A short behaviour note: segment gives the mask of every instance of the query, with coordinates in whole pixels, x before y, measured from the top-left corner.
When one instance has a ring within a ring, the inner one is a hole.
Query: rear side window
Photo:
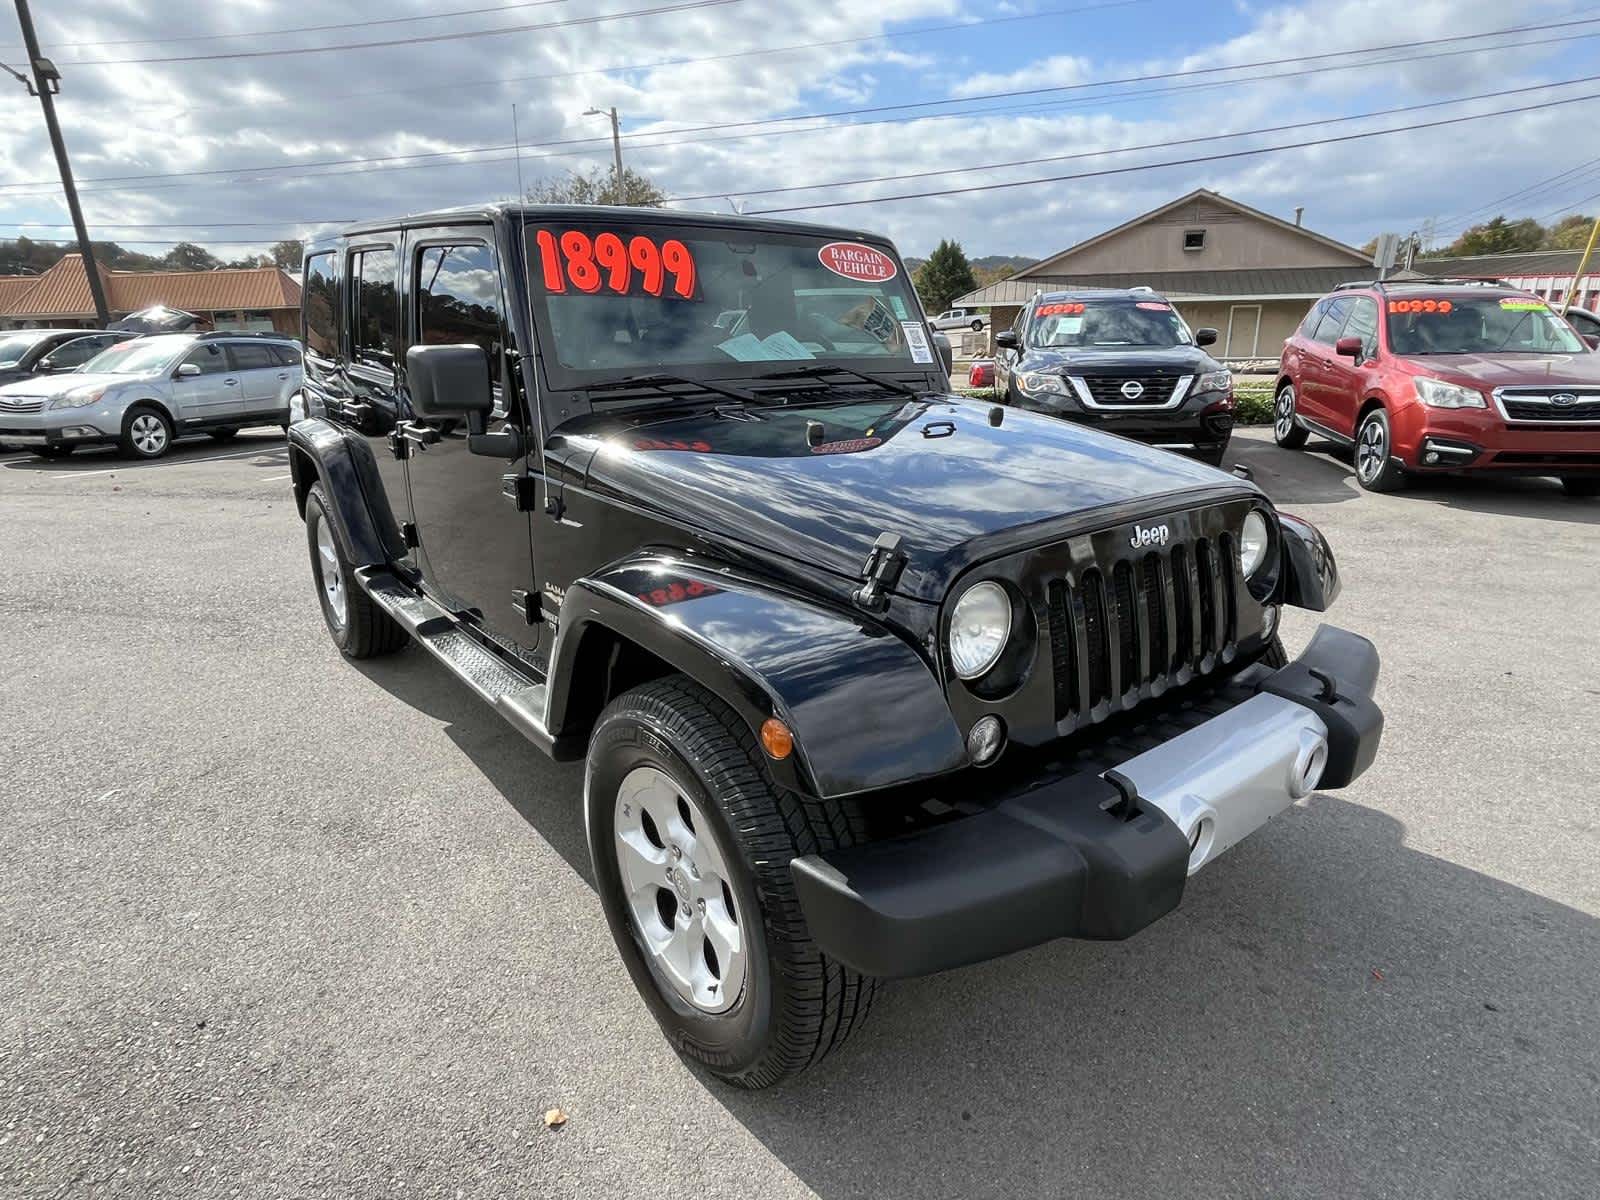
[[[231,344],[230,349],[238,371],[274,368],[278,365],[268,346],[258,343],[254,344],[241,342]]]
[[[396,255],[391,248],[362,251],[354,256],[351,275],[353,286],[352,356],[355,362],[387,369],[394,365],[398,325],[398,300],[396,286]]]
[[[331,251],[306,258],[303,303],[303,337],[310,354],[325,359],[336,358],[338,353],[337,306],[337,282],[335,256]]]
[[[299,366],[301,362],[301,355],[298,349],[290,345],[281,343],[272,343],[269,348],[278,364],[284,366]]]
[[[1312,337],[1322,316],[1331,302],[1331,298],[1324,298],[1316,303],[1308,313],[1298,328],[1298,335],[1308,339]]]
[[[501,334],[500,281],[493,250],[485,245],[426,246],[419,253],[417,265],[417,344],[478,344],[489,354],[492,381],[499,383],[501,368],[499,351]]]
[[[1317,325],[1313,338],[1318,342],[1331,345],[1337,340],[1353,302],[1353,298],[1342,297],[1331,300]]]

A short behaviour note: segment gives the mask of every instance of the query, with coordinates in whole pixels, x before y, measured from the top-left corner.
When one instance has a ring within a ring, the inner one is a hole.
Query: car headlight
[[[1241,573],[1246,580],[1252,578],[1265,561],[1270,544],[1270,530],[1267,519],[1259,509],[1251,509],[1244,518],[1239,543],[1239,556]]]
[[[1216,371],[1204,373],[1199,376],[1194,389],[1195,393],[1211,391],[1228,391],[1232,386],[1233,378],[1230,370],[1224,369]]]
[[[1418,398],[1429,407],[1453,409],[1470,408],[1486,408],[1486,402],[1482,393],[1474,389],[1423,376],[1413,378]]]
[[[1024,373],[1019,375],[1019,382],[1022,390],[1036,394],[1050,394],[1067,395],[1068,390],[1064,380],[1058,375],[1039,373]]]
[[[47,410],[80,408],[89,406],[99,401],[107,389],[104,385],[77,389],[52,398],[46,406]]]
[[[994,666],[1005,647],[1011,632],[1012,606],[1006,590],[997,583],[987,581],[972,585],[957,601],[952,612],[949,636],[949,653],[958,677],[967,681],[978,677]]]

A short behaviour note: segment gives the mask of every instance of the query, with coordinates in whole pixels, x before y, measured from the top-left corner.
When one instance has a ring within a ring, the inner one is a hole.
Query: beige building
[[[1217,356],[1238,360],[1275,357],[1312,302],[1340,283],[1375,277],[1369,255],[1300,226],[1298,219],[1284,220],[1204,189],[1199,190],[1068,248],[1002,282],[958,298],[955,305],[991,307],[993,331],[1010,328],[1022,306],[1035,292],[1094,287],[1150,286],[1174,302],[1191,328],[1210,327],[1218,329]]]

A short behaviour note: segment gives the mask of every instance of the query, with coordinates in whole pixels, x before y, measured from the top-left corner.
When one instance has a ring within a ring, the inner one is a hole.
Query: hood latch
[[[863,585],[853,593],[853,601],[868,612],[884,612],[889,606],[888,594],[895,587],[907,562],[907,557],[901,549],[902,539],[900,535],[884,532],[879,535],[864,565],[862,572]]]

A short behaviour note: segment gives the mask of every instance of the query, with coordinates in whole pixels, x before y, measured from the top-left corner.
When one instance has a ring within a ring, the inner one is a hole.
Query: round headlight
[[[949,651],[957,675],[963,679],[973,679],[989,670],[1000,657],[1011,632],[1012,607],[1008,595],[998,583],[982,582],[969,588],[954,605],[949,636]]]
[[[1270,537],[1267,519],[1260,510],[1253,509],[1244,517],[1239,544],[1239,555],[1241,572],[1246,579],[1251,578],[1265,561],[1270,542]]]

